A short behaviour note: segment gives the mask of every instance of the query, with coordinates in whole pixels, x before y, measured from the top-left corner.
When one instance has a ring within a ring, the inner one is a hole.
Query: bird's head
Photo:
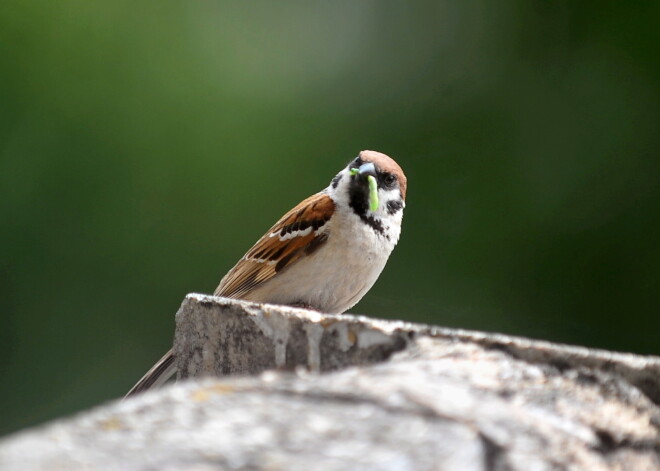
[[[331,186],[335,194],[344,193],[348,204],[360,218],[393,216],[404,209],[407,186],[407,179],[401,168],[393,159],[386,155],[376,151],[364,150],[353,160],[333,179]]]

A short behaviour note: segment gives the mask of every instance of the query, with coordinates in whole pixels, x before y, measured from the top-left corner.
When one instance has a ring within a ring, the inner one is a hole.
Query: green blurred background
[[[282,213],[322,187],[364,147],[395,156],[409,176],[409,194],[402,239],[377,285],[352,312],[520,335],[623,351],[660,354],[660,254],[658,2],[491,1],[179,2],[0,1],[0,293],[2,316],[0,331],[0,433],[5,433],[121,396],[171,344],[174,314],[186,292],[212,292],[222,275]]]

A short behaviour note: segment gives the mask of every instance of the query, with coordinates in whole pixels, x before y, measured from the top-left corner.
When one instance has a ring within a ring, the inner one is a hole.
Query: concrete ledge
[[[353,316],[331,316],[290,308],[260,305],[194,294],[187,297],[177,315],[175,350],[183,382],[121,402],[115,402],[54,423],[0,440],[0,470],[89,470],[345,470],[349,469],[493,471],[502,470],[660,470],[660,409],[658,405],[660,358],[591,350],[492,334],[471,332]],[[192,379],[221,372],[225,378]]]
[[[405,349],[420,337],[475,344],[487,350],[499,350],[511,357],[530,363],[554,367],[561,371],[573,368],[589,368],[614,374],[642,391],[655,403],[660,405],[660,358],[585,348],[492,333],[487,333],[351,315],[332,315],[282,306],[254,303],[193,293],[186,296],[176,316],[176,328],[174,346],[180,379],[204,376],[223,376],[233,374],[255,374],[271,369],[290,369],[301,366],[313,371],[330,371],[351,366],[364,365],[387,360],[392,353]]]

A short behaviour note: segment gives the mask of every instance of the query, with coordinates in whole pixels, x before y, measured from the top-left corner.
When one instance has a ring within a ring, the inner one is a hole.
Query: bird
[[[254,245],[222,279],[213,294],[219,296],[256,302],[301,307],[325,313],[340,314],[354,306],[375,283],[400,237],[403,212],[406,200],[407,178],[395,160],[385,154],[370,150],[364,150],[333,178],[327,188],[305,199],[279,219]],[[173,352],[169,350],[124,397],[129,397],[148,389],[161,385],[177,372]]]

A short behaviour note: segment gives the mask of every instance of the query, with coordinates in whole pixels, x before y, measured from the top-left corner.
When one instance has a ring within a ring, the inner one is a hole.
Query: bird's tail
[[[125,396],[126,398],[163,384],[176,373],[176,366],[174,362],[174,355],[172,350],[169,350],[129,391]]]

